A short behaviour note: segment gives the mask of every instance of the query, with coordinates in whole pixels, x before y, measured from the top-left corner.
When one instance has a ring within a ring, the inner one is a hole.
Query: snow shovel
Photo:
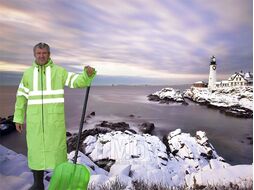
[[[90,87],[91,86],[87,87],[85,99],[81,118],[79,130],[77,144],[73,163],[67,162],[65,162],[57,166],[54,171],[53,175],[50,181],[49,190],[86,190],[87,188],[90,177],[90,173],[89,171],[84,165],[80,164],[76,164],[77,160],[80,141],[82,131],[83,127],[86,110],[90,88]]]

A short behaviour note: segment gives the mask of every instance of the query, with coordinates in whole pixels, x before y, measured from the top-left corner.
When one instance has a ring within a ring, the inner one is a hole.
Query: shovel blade
[[[50,181],[49,190],[86,190],[87,188],[90,177],[90,173],[88,169],[83,165],[79,164],[74,164],[69,162],[65,162],[57,166],[54,171],[53,175]]]

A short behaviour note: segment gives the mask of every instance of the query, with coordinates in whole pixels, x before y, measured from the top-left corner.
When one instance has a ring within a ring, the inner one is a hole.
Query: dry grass
[[[96,189],[94,185],[91,186],[87,189],[90,190],[252,190],[253,188],[253,182],[249,183],[248,184],[247,181],[245,185],[241,187],[237,184],[230,183],[228,186],[220,185],[215,186],[213,185],[204,186],[202,185],[195,185],[194,187],[190,187],[192,188],[186,186],[182,187],[175,187],[165,186],[161,184],[149,184],[144,181],[133,181],[132,186],[133,186],[132,189],[129,188],[127,189],[127,185],[123,184],[118,180],[111,182],[110,183],[106,185],[96,186]]]

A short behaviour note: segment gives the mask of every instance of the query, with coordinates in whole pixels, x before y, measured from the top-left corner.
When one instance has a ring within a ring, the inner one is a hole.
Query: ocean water
[[[184,132],[194,135],[198,130],[205,131],[210,142],[214,147],[219,155],[231,164],[251,164],[253,161],[253,146],[246,137],[253,137],[253,119],[244,119],[227,116],[214,109],[210,109],[205,106],[201,106],[188,100],[189,105],[187,106],[175,103],[169,104],[160,104],[157,102],[149,102],[146,96],[167,86],[96,86],[91,87],[87,110],[87,115],[94,111],[96,115],[87,121],[83,128],[91,128],[103,121],[119,122],[124,121],[130,124],[131,127],[138,130],[141,123],[146,122],[152,122],[155,126],[154,134],[161,137],[176,129],[180,128]],[[67,89],[65,91],[65,104],[66,122],[67,130],[73,132],[77,132],[79,125],[85,94],[85,89]],[[15,101],[15,92],[18,87],[0,87],[0,117],[5,117],[13,113]],[[0,143],[20,153],[26,154],[25,135],[14,132],[8,136],[0,137]],[[188,85],[172,86],[171,87],[183,90],[190,87]],[[134,118],[129,116],[134,114]]]

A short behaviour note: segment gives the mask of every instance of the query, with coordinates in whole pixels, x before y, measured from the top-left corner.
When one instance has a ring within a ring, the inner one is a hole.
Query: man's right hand
[[[23,130],[23,124],[16,123],[15,126],[16,124],[16,129],[20,134]]]

